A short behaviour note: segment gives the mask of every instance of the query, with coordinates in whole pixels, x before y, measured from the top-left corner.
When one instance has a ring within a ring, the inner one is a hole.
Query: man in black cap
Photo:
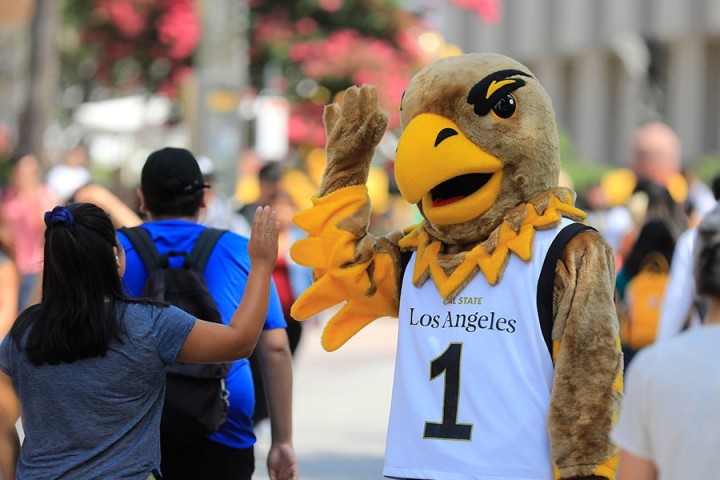
[[[206,227],[198,223],[201,209],[205,207],[204,190],[208,188],[195,157],[187,150],[179,148],[162,148],[148,157],[141,173],[141,185],[138,191],[141,210],[149,217],[142,227],[148,231],[160,254],[172,251],[189,252]],[[248,361],[244,359],[233,363],[227,378],[230,403],[228,419],[219,430],[206,438],[187,446],[170,448],[162,446],[162,475],[167,480],[204,478],[236,480],[250,479],[254,471],[254,436],[252,420],[254,405],[253,381]],[[285,329],[286,325],[276,290],[273,284],[266,323],[255,350],[261,360],[273,435],[271,448],[268,457],[268,468],[271,478],[297,480],[297,463],[292,442],[292,362]],[[228,323],[243,294],[250,266],[246,238],[228,231],[220,237],[207,262],[204,273],[208,288],[220,311],[223,322]],[[126,270],[124,281],[129,294],[140,297],[147,274],[136,251],[126,236],[120,231],[117,235],[126,251]],[[183,257],[171,257],[171,267],[179,267]]]

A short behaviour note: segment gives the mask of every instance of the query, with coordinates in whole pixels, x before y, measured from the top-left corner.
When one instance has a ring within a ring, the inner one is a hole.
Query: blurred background
[[[293,2],[262,0],[3,0],[0,4],[0,183],[7,179],[11,156],[33,153],[45,171],[64,161],[67,152],[79,144],[85,147],[91,175],[133,207],[140,168],[148,152],[165,145],[184,146],[213,160],[217,187],[239,206],[256,201],[259,194],[258,170],[269,162],[283,163],[296,202],[302,207],[314,190],[324,165],[324,133],[321,120],[322,105],[341,100],[342,91],[352,84],[372,83],[378,85],[382,107],[390,113],[390,131],[377,153],[371,183],[376,213],[384,215],[400,207],[391,176],[399,99],[410,77],[422,66],[439,57],[466,52],[494,51],[515,57],[533,69],[552,97],[561,133],[566,179],[581,193],[610,170],[628,165],[631,135],[636,126],[651,120],[663,120],[677,132],[682,142],[684,165],[707,181],[720,170],[720,3],[713,0],[478,0],[301,0]],[[397,220],[405,223],[410,211]]]

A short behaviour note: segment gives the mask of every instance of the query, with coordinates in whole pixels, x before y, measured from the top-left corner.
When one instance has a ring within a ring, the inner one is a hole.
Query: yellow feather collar
[[[432,278],[442,297],[447,300],[452,300],[459,291],[470,281],[479,270],[493,286],[500,281],[511,252],[525,261],[529,261],[531,257],[535,230],[553,228],[559,224],[563,216],[579,221],[585,218],[585,213],[574,206],[574,193],[567,188],[557,187],[536,197],[526,204],[517,207],[508,213],[501,224],[489,235],[488,239],[479,244],[469,251],[458,253],[462,258],[448,275],[441,265],[440,256],[441,241],[431,237],[424,229],[424,224],[417,225],[404,237],[400,240],[399,245],[402,250],[417,250],[415,266],[413,273],[413,285],[420,287],[428,278]]]

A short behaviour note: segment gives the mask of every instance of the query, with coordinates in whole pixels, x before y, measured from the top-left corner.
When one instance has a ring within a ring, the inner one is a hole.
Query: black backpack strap
[[[148,273],[156,269],[159,265],[161,261],[161,257],[148,231],[140,226],[128,228],[124,226],[118,230],[126,236],[137,252]]]
[[[402,293],[402,289],[404,281],[404,276],[408,265],[411,259],[414,252],[415,251],[411,250],[407,251],[400,251],[400,263],[401,261],[400,270],[399,282],[400,282],[398,289],[398,297]]]
[[[593,227],[580,223],[575,222],[568,225],[561,230],[557,235],[550,246],[544,261],[539,278],[537,290],[537,308],[542,335],[552,358],[553,303],[553,296],[556,265],[567,243],[578,233],[585,230],[595,230]]]
[[[204,272],[205,266],[216,244],[222,235],[226,233],[228,230],[212,228],[206,228],[201,234],[187,257],[190,267],[194,270],[200,273]]]

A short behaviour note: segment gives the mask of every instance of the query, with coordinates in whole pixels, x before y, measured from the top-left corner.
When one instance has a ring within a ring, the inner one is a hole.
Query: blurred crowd
[[[588,213],[587,222],[601,232],[616,253],[619,308],[623,309],[624,288],[654,253],[661,253],[673,274],[678,269],[670,268],[675,252],[692,245],[693,226],[716,205],[718,182],[704,182],[683,162],[681,141],[669,126],[653,122],[635,131],[628,167],[614,169],[578,193],[577,205]],[[90,201],[110,212],[117,227],[138,225],[143,219],[133,187],[121,189],[94,179],[87,148],[80,144],[64,152],[61,161],[44,172],[38,158],[32,154],[11,158],[8,179],[0,188],[0,252],[9,273],[3,276],[3,294],[18,301],[2,301],[2,325],[8,325],[12,318],[30,302],[41,269],[43,233],[42,213],[57,204]],[[206,205],[200,219],[205,225],[228,229],[242,235],[249,235],[249,222],[257,205],[276,205],[284,215],[283,226],[289,233],[285,247],[296,238],[291,220],[293,212],[309,206],[319,180],[294,161],[253,162],[257,167],[237,180],[237,190],[229,194],[216,187],[217,166],[213,160],[201,154],[196,157],[206,181],[212,188],[206,190]],[[405,203],[393,182],[391,166],[372,166],[368,182],[373,204],[371,223],[373,233],[381,235],[416,223],[422,219],[414,207]],[[690,261],[682,252],[675,263]]]
[[[683,330],[699,325],[702,314],[702,300],[695,294],[692,276],[693,246],[697,224],[716,206],[720,190],[720,175],[704,183],[682,160],[682,146],[679,138],[669,126],[661,123],[650,123],[638,129],[634,134],[628,168],[613,171],[580,194],[578,205],[588,213],[587,222],[601,232],[614,249],[616,257],[616,298],[626,365],[638,350],[658,340],[668,339]]]
[[[59,162],[43,170],[45,163],[32,153],[9,158],[7,180],[0,184],[0,317],[0,335],[5,335],[17,314],[40,297],[44,226],[41,215],[56,205],[77,202],[88,202],[96,204],[111,214],[117,228],[139,225],[144,220],[134,188],[95,177],[87,146],[79,143],[61,154]],[[196,157],[206,181],[212,188],[206,189],[206,205],[201,214],[201,223],[248,236],[256,205],[272,205],[280,213],[283,229],[280,269],[293,264],[288,255],[289,246],[298,234],[290,219],[297,210],[308,207],[318,181],[294,160],[262,162],[251,152],[244,152],[239,161],[253,157],[249,173],[238,176],[236,192],[227,193],[220,189],[216,178],[217,164],[202,153]],[[384,166],[373,166],[368,183],[373,200],[372,221],[374,232],[380,235],[420,221],[419,214],[403,201],[392,182],[391,171]],[[287,297],[285,306],[288,315],[293,298]],[[295,287],[294,297],[300,294],[299,287]]]
[[[689,293],[691,253],[695,227],[701,218],[715,206],[720,182],[703,182],[682,160],[682,147],[676,133],[664,123],[651,123],[636,130],[627,167],[613,170],[582,191],[578,191],[577,205],[588,213],[587,223],[598,229],[616,252],[617,304],[628,362],[636,350],[654,341],[671,336],[700,322],[699,300]],[[44,172],[40,160],[33,155],[23,155],[12,159],[7,182],[2,186],[0,200],[0,284],[0,334],[5,333],[18,313],[39,296],[38,277],[41,267],[44,226],[41,215],[54,205],[78,201],[95,203],[110,212],[117,227],[139,225],[143,219],[134,195],[94,180],[87,148],[79,143],[64,153],[61,161]],[[201,216],[202,224],[226,229],[247,236],[256,205],[272,205],[280,214],[282,226],[280,269],[293,270],[294,266],[288,254],[289,246],[299,235],[291,220],[294,212],[308,206],[318,180],[294,162],[255,162],[257,169],[237,180],[237,191],[227,195],[218,188],[206,189],[206,206]],[[422,219],[414,207],[406,204],[393,184],[391,168],[373,166],[368,182],[373,204],[371,223],[373,233],[380,235],[412,225]],[[656,272],[664,292],[657,306],[654,320],[647,327],[630,321],[631,303],[626,295],[627,286],[640,274],[649,270]],[[198,155],[198,162],[208,184],[216,188],[217,165],[208,156]],[[296,285],[288,290],[283,307],[289,319],[289,307],[304,285],[299,275],[288,274]],[[291,329],[301,329],[293,323]]]
[[[586,222],[597,229],[614,249],[616,264],[616,302],[626,369],[640,351],[653,344],[663,342],[702,324],[708,305],[697,292],[693,272],[693,250],[697,236],[697,226],[716,206],[720,191],[720,175],[709,181],[703,181],[683,162],[681,141],[670,127],[661,123],[651,123],[638,128],[633,137],[631,154],[626,167],[615,169],[578,194],[577,203],[588,214]],[[137,203],[93,178],[88,151],[82,144],[66,151],[61,162],[44,171],[38,158],[33,155],[22,155],[11,160],[8,178],[0,191],[0,336],[5,336],[19,313],[28,306],[39,301],[45,228],[42,215],[56,205],[78,202],[94,203],[110,213],[116,228],[138,226],[144,219]],[[260,162],[253,176],[238,179],[236,192],[228,195],[217,187],[217,165],[209,157],[199,154],[197,160],[206,184],[204,207],[200,215],[200,223],[249,236],[257,205],[270,205],[276,212],[280,226],[278,262],[273,275],[286,323],[290,349],[293,355],[302,341],[302,325],[291,317],[290,308],[294,301],[312,282],[310,271],[295,264],[289,254],[290,245],[303,234],[292,223],[294,212],[308,206],[314,191],[313,177],[289,162]],[[377,236],[409,226],[421,219],[414,206],[406,205],[393,185],[391,168],[373,167],[368,181],[372,198],[371,229]],[[263,399],[263,380],[256,359],[251,357],[256,395]],[[253,419],[258,426],[269,416],[264,401],[259,401]]]

